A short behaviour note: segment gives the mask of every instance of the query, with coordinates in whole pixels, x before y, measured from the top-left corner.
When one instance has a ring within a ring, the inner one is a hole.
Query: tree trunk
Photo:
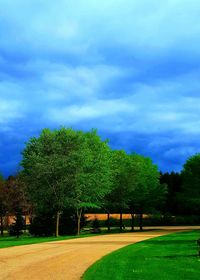
[[[131,231],[134,232],[134,221],[135,223],[134,219],[135,221],[134,217],[134,213],[131,213]]]
[[[55,236],[58,237],[59,235],[59,226],[60,216],[61,212],[59,211],[57,211],[56,216],[56,232]]]
[[[81,225],[81,221],[82,209],[78,210],[77,208],[77,235],[80,235]]]
[[[139,215],[139,225],[141,232],[143,229],[143,215],[142,210]]]
[[[122,214],[122,210],[120,210],[120,232],[122,232],[123,225]]]
[[[107,216],[107,229],[109,233],[110,230],[110,213],[108,211]]]
[[[27,224],[26,223],[26,213],[24,216],[24,233],[26,233]]]
[[[4,233],[3,230],[4,226],[3,223],[3,215],[0,216],[1,228],[1,235],[2,237]]]

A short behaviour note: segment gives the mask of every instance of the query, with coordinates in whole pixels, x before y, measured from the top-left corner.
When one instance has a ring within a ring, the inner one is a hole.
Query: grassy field
[[[191,232],[187,232],[172,234],[152,239],[127,246],[106,256],[97,262],[87,270],[83,277],[84,280],[158,280],[195,280],[200,279],[200,257],[197,256],[198,253],[196,241],[200,236],[200,231],[193,231]]]

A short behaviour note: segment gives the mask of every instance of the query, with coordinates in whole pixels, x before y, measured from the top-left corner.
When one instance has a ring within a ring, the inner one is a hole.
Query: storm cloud
[[[128,152],[135,152],[151,157],[162,171],[180,170],[187,157],[199,151],[200,123],[200,47],[200,4],[197,0],[145,1],[127,0],[110,0],[94,1],[60,0],[56,1],[38,0],[33,1],[19,0],[0,0],[0,7],[0,170],[6,175],[17,171],[21,151],[29,137],[38,135],[43,127],[56,128],[63,126],[86,130],[96,127],[103,139],[109,138],[111,146],[116,149],[124,149]]]

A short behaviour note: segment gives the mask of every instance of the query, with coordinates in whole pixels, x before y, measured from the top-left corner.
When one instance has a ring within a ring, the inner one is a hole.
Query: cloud
[[[134,111],[134,106],[130,106],[130,105],[123,102],[123,100],[97,100],[96,102],[88,104],[84,104],[80,106],[74,105],[60,109],[54,109],[50,110],[48,115],[49,115],[51,121],[55,121],[58,123],[63,123],[73,124],[77,122],[81,122],[87,120],[87,119],[91,119],[95,120],[99,118],[105,117],[106,119],[110,117],[114,117],[120,113],[127,113],[127,111],[132,112]]]
[[[9,102],[0,98],[0,123],[1,125],[0,130],[1,128],[5,129],[9,123],[10,122],[16,119],[23,118],[23,114],[21,113],[20,112],[20,103],[16,101]]]
[[[64,125],[87,130],[96,126],[105,139],[110,137],[112,148],[125,148],[128,152],[135,150],[140,153],[151,156],[162,169],[179,169],[188,155],[198,151],[198,141],[200,134],[199,112],[200,108],[200,86],[199,81],[200,45],[200,4],[195,0],[144,1],[128,0],[87,1],[68,0],[48,1],[2,0],[0,11],[0,125],[1,139],[0,144],[5,143],[10,146],[10,153],[7,149],[5,154],[9,154],[7,166],[14,167],[24,143],[30,136],[37,135],[43,127],[53,128]]]

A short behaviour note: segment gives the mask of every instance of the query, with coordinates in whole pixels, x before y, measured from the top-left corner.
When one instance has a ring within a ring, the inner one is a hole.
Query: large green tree
[[[27,193],[35,208],[40,210],[50,208],[54,211],[56,218],[56,226],[55,235],[59,236],[59,223],[60,215],[65,207],[72,207],[76,210],[78,221],[78,234],[80,231],[80,219],[83,208],[91,206],[97,206],[104,195],[109,189],[109,149],[107,143],[102,141],[96,133],[96,131],[85,133],[81,131],[76,131],[72,129],[61,128],[61,129],[52,131],[48,129],[44,129],[38,138],[31,138],[27,144],[23,154],[23,159],[21,164],[23,168],[23,176],[27,186]]]
[[[88,132],[83,135],[83,142],[80,148],[79,153],[79,157],[76,163],[75,178],[73,197],[73,205],[76,209],[77,219],[77,230],[80,235],[80,223],[82,211],[88,208],[93,208],[97,207],[99,208],[102,206],[103,200],[106,194],[110,192],[111,186],[111,179],[110,156],[111,151],[106,141],[102,141],[97,134],[95,129],[90,132]]]
[[[48,129],[43,130],[38,138],[34,137],[29,140],[23,152],[23,159],[21,163],[23,169],[22,173],[27,189],[27,194],[34,207],[35,211],[43,212],[49,209],[55,213],[56,224],[55,231],[55,235],[59,236],[59,225],[60,215],[63,210],[70,202],[69,198],[72,192],[75,180],[74,175],[79,151],[82,139],[82,133],[69,129],[61,128],[63,129],[52,131]]]

